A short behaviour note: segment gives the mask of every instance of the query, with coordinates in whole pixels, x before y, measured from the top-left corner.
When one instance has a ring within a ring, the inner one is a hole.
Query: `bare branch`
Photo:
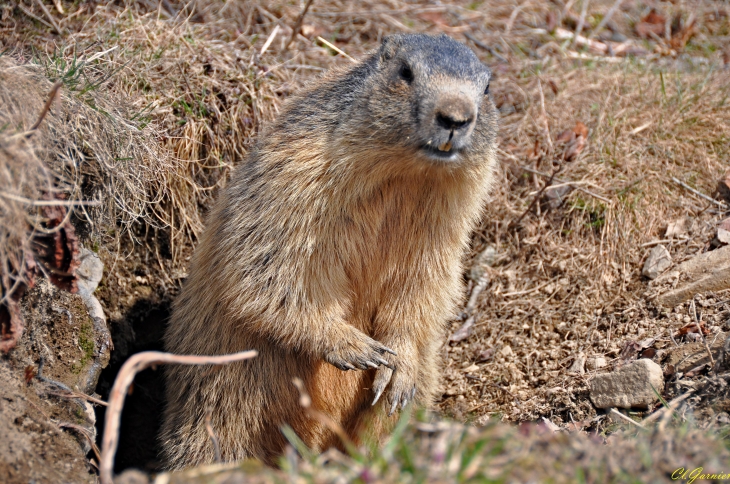
[[[52,87],[47,100],[40,114],[38,119],[34,125],[30,129],[31,132],[37,130],[50,109],[58,91],[62,85],[62,81],[57,81]]]
[[[233,354],[216,356],[176,355],[162,352],[148,351],[135,354],[126,361],[120,370],[116,378],[110,394],[105,420],[105,430],[102,442],[102,449],[100,463],[100,478],[102,484],[113,484],[113,464],[118,442],[118,434],[121,412],[123,407],[124,399],[136,373],[154,365],[165,364],[204,365],[208,364],[217,365],[224,365],[252,358],[258,355],[256,349]]]
[[[288,49],[290,45],[299,33],[301,29],[304,19],[310,7],[314,0],[308,0],[304,7],[302,11],[298,17],[293,28],[291,36],[284,48],[285,52]]]

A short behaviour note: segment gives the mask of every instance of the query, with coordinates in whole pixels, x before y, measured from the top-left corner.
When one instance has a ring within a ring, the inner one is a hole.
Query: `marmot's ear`
[[[395,35],[390,35],[383,38],[379,52],[381,62],[382,61],[386,61],[394,57],[397,51],[398,37]]]

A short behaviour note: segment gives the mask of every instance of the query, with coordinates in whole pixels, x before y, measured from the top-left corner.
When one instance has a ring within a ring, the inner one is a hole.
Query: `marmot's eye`
[[[399,74],[402,79],[409,83],[413,81],[413,73],[410,67],[404,64],[403,64],[400,69]]]
[[[490,84],[488,83],[485,89],[484,94],[485,96],[489,94],[489,90]]]

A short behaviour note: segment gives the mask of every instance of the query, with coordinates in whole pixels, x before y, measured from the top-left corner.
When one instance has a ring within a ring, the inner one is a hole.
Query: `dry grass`
[[[515,113],[503,118],[502,130],[503,168],[499,192],[495,193],[475,244],[475,254],[489,246],[497,251],[498,263],[487,271],[492,281],[482,293],[474,338],[448,349],[451,384],[471,402],[478,402],[480,413],[498,408],[514,420],[533,419],[562,408],[557,419],[566,421],[566,406],[554,404],[561,399],[576,419],[595,415],[590,403],[575,394],[585,389],[585,378],[565,375],[577,355],[616,357],[626,339],[638,340],[650,336],[665,336],[668,321],[637,321],[640,311],[630,311],[647,289],[640,271],[651,241],[663,239],[668,222],[688,218],[688,239],[667,245],[678,262],[706,249],[720,215],[718,207],[688,192],[671,180],[673,176],[711,195],[730,158],[730,119],[724,114],[730,90],[724,72],[706,68],[666,71],[639,64],[580,66],[570,61],[539,68],[540,74],[524,78],[503,76],[494,88],[498,96],[516,92],[525,93]],[[512,223],[522,215],[546,179],[522,168],[551,173],[554,169],[546,125],[552,138],[578,121],[591,128],[586,150],[575,161],[562,163],[559,177],[602,198],[573,189],[556,208],[542,202],[515,227]],[[493,349],[494,359],[467,373],[484,383],[476,384],[462,370],[476,361],[480,352]],[[515,402],[509,395],[485,382],[504,384],[518,398]],[[451,409],[468,413],[471,407],[454,405]],[[543,82],[544,111],[540,101],[539,84]],[[557,94],[547,87],[551,81],[557,86]],[[513,355],[499,354],[508,345]],[[583,400],[579,408],[571,400]]]
[[[237,45],[214,34],[218,33],[215,23],[194,24],[189,13],[183,12],[174,20],[156,10],[148,13],[143,4],[126,7],[99,4],[81,6],[77,23],[66,27],[80,30],[65,36],[62,47],[31,30],[15,29],[16,37],[6,44],[23,66],[16,74],[26,76],[20,90],[14,85],[3,114],[16,125],[26,123],[38,112],[33,109],[44,100],[51,81],[60,80],[64,83],[62,111],[53,110],[41,130],[45,160],[84,191],[83,197],[104,200],[104,208],[83,218],[92,225],[93,238],[100,240],[117,231],[134,237],[153,229],[161,229],[170,245],[162,250],[171,253],[174,260],[194,241],[202,226],[200,210],[206,207],[235,161],[244,157],[259,121],[272,117],[277,105],[274,86],[281,85],[262,62],[271,59],[257,55],[245,36]]]
[[[0,305],[5,304],[10,298],[26,281],[23,276],[24,270],[29,264],[30,243],[34,226],[40,229],[39,222],[34,216],[33,201],[40,200],[46,195],[55,192],[54,176],[38,158],[29,140],[23,135],[10,135],[0,131],[0,268],[2,296]]]

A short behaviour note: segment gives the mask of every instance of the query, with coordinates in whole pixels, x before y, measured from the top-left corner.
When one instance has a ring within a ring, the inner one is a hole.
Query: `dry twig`
[[[251,350],[228,355],[212,356],[177,355],[162,352],[148,351],[135,354],[126,361],[120,370],[116,378],[109,397],[109,404],[105,418],[105,430],[102,442],[102,449],[100,461],[100,478],[102,484],[113,484],[113,464],[118,442],[118,434],[121,412],[128,389],[137,373],[151,366],[161,364],[210,365],[223,365],[245,360],[257,356],[257,350]]]
[[[693,188],[674,177],[671,177],[672,181],[673,181],[687,190],[696,195],[708,201],[717,205],[722,208],[726,208],[726,203],[716,200]]]
[[[610,408],[610,413],[617,416],[626,421],[640,428],[645,429],[645,426],[641,423],[634,420],[623,414],[614,408]]]
[[[62,31],[58,24],[53,17],[50,12],[41,0],[36,0],[36,2],[49,20],[53,26],[55,30],[59,35],[62,34]]]
[[[52,87],[47,100],[37,120],[34,124],[29,131],[32,132],[38,129],[49,111],[55,98],[57,93],[62,85],[62,81],[57,81]]]
[[[285,52],[289,47],[301,30],[302,25],[305,17],[310,7],[314,0],[308,0],[304,7],[302,11],[298,17],[293,28],[291,36],[289,40],[286,44],[284,48]]]
[[[92,436],[91,432],[86,428],[82,426],[72,423],[68,422],[59,422],[58,425],[59,428],[66,428],[71,429],[77,432],[83,436],[89,443],[98,461],[101,457],[100,452],[98,447]]]
[[[219,441],[217,436],[212,426],[212,409],[209,408],[206,413],[205,422],[206,431],[207,431],[214,449],[214,458],[216,463],[220,463],[222,461]]]
[[[316,36],[318,37],[316,39],[338,53],[350,60],[351,62],[356,63],[357,61],[349,55],[336,46],[320,36]]]
[[[108,406],[107,402],[89,395],[80,392],[70,391],[63,392],[47,392],[51,395],[56,396],[61,398],[72,399],[83,399],[96,404],[103,406]]]
[[[665,406],[650,415],[640,422],[644,425],[646,425],[662,417],[667,413],[672,413],[679,405],[682,402],[694,394],[694,389],[689,391],[672,400]]]

